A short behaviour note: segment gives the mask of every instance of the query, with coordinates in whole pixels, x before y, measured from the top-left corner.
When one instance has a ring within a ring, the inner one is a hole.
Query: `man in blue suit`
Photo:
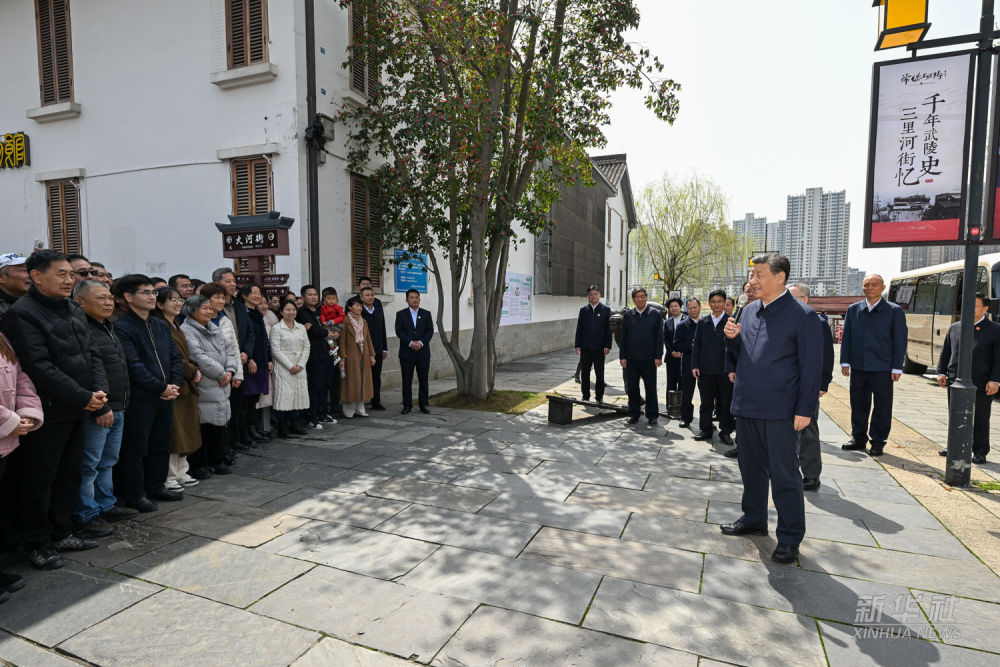
[[[402,414],[410,413],[412,409],[412,385],[413,373],[415,369],[418,377],[418,401],[420,413],[429,414],[429,376],[430,354],[429,344],[433,336],[434,330],[430,312],[419,307],[421,294],[415,289],[409,289],[406,294],[407,308],[397,312],[395,323],[395,332],[399,342],[399,360],[402,377],[402,399],[403,403]]]
[[[656,426],[659,414],[657,392],[657,368],[662,365],[663,345],[663,332],[662,319],[659,311],[648,306],[646,289],[637,286],[631,293],[632,300],[635,305],[624,314],[619,349],[620,363],[625,371],[626,388],[628,396],[629,416],[626,423],[633,424],[637,423],[642,413],[643,397],[640,388],[640,380],[645,390],[645,413],[650,425]]]
[[[732,447],[734,443],[731,434],[736,426],[731,414],[732,385],[727,368],[728,347],[724,333],[725,324],[731,319],[724,311],[726,295],[723,290],[714,290],[709,295],[710,313],[698,323],[693,343],[692,374],[697,378],[701,402],[699,420],[700,432],[693,438],[698,441],[711,441],[714,430],[712,419],[713,410],[717,405],[721,442]]]
[[[734,522],[720,526],[725,535],[766,535],[768,526],[768,487],[770,483],[778,518],[777,531],[778,544],[771,559],[780,564],[794,563],[805,532],[805,517],[802,479],[799,473],[798,434],[809,425],[819,398],[822,358],[820,321],[811,308],[795,299],[784,286],[791,269],[788,259],[780,254],[755,256],[751,282],[755,288],[759,286],[761,299],[745,306],[740,323],[726,322],[725,336],[740,347],[736,363],[732,410],[736,417],[739,443],[738,459],[743,485],[742,516]]]
[[[574,345],[576,352],[580,357],[580,372],[582,397],[584,401],[590,401],[590,368],[594,367],[596,381],[595,386],[595,394],[597,402],[602,402],[605,388],[604,372],[606,355],[610,352],[612,337],[610,324],[611,318],[611,310],[607,305],[600,303],[601,294],[597,285],[590,285],[587,292],[588,305],[583,306],[579,313]]]
[[[682,350],[673,350],[672,345],[676,330],[688,317],[682,313],[682,302],[680,298],[674,297],[667,302],[668,316],[664,323],[664,344],[666,351],[664,363],[667,369],[667,391],[680,390]]]
[[[873,274],[865,277],[862,290],[866,299],[847,307],[842,334],[840,358],[843,375],[850,377],[850,399],[852,418],[852,439],[841,447],[845,450],[865,450],[867,443],[871,441],[870,456],[881,456],[891,428],[893,393],[892,383],[900,380],[906,349],[908,332],[904,312],[899,306],[881,298],[885,285],[881,276]]]
[[[674,334],[668,350],[668,356],[680,354],[680,371],[681,375],[679,383],[682,394],[680,428],[688,428],[693,420],[694,410],[692,399],[696,388],[697,382],[692,372],[693,341],[700,317],[701,304],[697,298],[691,297],[686,302],[687,317],[674,328]]]

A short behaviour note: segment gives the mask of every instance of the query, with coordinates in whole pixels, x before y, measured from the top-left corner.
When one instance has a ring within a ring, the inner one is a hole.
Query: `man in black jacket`
[[[645,413],[650,425],[656,425],[659,413],[656,382],[657,368],[662,364],[663,346],[663,327],[660,312],[647,306],[647,294],[645,288],[637,287],[632,290],[632,300],[635,306],[627,311],[623,317],[620,349],[620,362],[626,373],[626,388],[629,399],[629,416],[627,421],[630,425],[639,421],[642,408],[642,397],[639,386],[640,378],[644,385],[645,393]]]
[[[380,393],[381,385],[381,374],[383,362],[388,357],[387,344],[387,330],[383,306],[375,297],[370,278],[362,278],[359,282],[359,295],[362,301],[362,316],[367,323],[376,358],[376,364],[372,368],[372,380],[373,394],[371,402],[371,410],[384,410],[381,401]]]
[[[412,381],[414,369],[418,376],[418,400],[420,411],[425,414],[429,413],[429,376],[430,354],[429,345],[434,333],[434,329],[430,311],[419,307],[421,294],[415,289],[409,289],[406,294],[408,308],[398,311],[395,320],[395,332],[399,342],[399,360],[402,377],[402,413],[407,415],[412,409]]]
[[[606,355],[611,351],[611,310],[607,305],[600,303],[601,294],[597,285],[591,285],[587,291],[588,304],[582,307],[579,313],[574,345],[576,352],[580,357],[581,367],[581,383],[582,397],[584,401],[590,401],[590,368],[594,367],[596,379],[595,388],[595,396],[598,403],[602,402],[605,388],[604,372]]]
[[[733,386],[726,369],[727,341],[723,331],[730,317],[723,312],[726,298],[724,290],[715,290],[709,294],[710,314],[700,321],[696,330],[693,344],[692,375],[697,378],[700,396],[699,432],[694,439],[701,441],[711,440],[714,430],[712,419],[713,407],[718,406],[720,440],[725,444],[733,446],[731,435],[736,425],[730,413]]]
[[[128,506],[142,512],[151,512],[157,509],[156,501],[180,501],[182,494],[166,489],[173,421],[173,400],[177,398],[183,378],[182,359],[167,323],[150,315],[156,306],[156,297],[151,280],[144,275],[132,274],[119,278],[118,285],[128,308],[113,326],[125,352],[130,380],[130,402],[125,411],[122,445],[119,460],[114,470],[114,483],[116,494]]]
[[[671,355],[680,354],[680,378],[679,383],[682,394],[680,428],[688,428],[693,420],[694,409],[692,401],[697,382],[692,372],[693,341],[700,318],[701,303],[697,298],[692,297],[687,300],[687,317],[674,328],[674,335],[668,350]]]
[[[803,490],[818,490],[820,486],[820,476],[822,469],[821,448],[818,423],[819,413],[819,404],[818,400],[810,422],[799,434],[799,462],[803,480]],[[816,316],[820,321],[823,338],[823,358],[819,397],[824,396],[828,391],[832,378],[834,359],[834,351],[832,333],[828,324],[817,312]],[[808,304],[810,291],[807,285],[800,283],[788,286],[789,292],[801,302]]]
[[[304,285],[301,291],[304,306],[298,310],[296,320],[304,325],[310,342],[310,354],[307,361],[306,369],[310,403],[307,420],[310,428],[322,431],[322,423],[335,423],[333,417],[328,414],[328,389],[331,361],[327,339],[330,332],[321,323],[319,313],[319,291],[314,285]]]
[[[987,318],[989,304],[985,294],[979,292],[976,296],[974,342],[972,350],[972,381],[976,388],[973,425],[973,464],[984,464],[990,449],[990,421],[992,404],[1000,388],[1000,325]],[[948,387],[958,377],[958,357],[957,350],[961,334],[961,322],[954,322],[949,329],[939,358],[937,383],[942,387]],[[941,449],[939,454],[947,457],[947,449]]]
[[[101,359],[109,384],[108,403],[84,421],[85,446],[82,473],[82,481],[75,512],[76,534],[84,538],[104,537],[114,532],[107,521],[129,518],[137,514],[136,510],[119,506],[114,493],[112,470],[119,458],[124,422],[124,411],[127,407],[129,394],[129,379],[125,352],[108,319],[115,309],[114,299],[105,283],[87,280],[75,285],[73,296],[86,317],[93,339],[93,354]]]
[[[672,346],[676,330],[687,318],[682,311],[682,302],[680,298],[674,297],[667,302],[668,315],[664,323],[664,344],[666,351],[663,364],[667,367],[667,392],[680,389],[682,350],[673,350]]]
[[[34,384],[43,406],[45,421],[41,427],[21,437],[21,446],[14,451],[7,473],[19,486],[15,494],[23,542],[28,562],[38,569],[57,569],[65,564],[58,552],[95,548],[98,543],[73,536],[73,512],[81,484],[81,469],[84,450],[84,420],[87,414],[101,410],[107,401],[108,384],[102,363],[92,352],[92,336],[82,312],[68,300],[74,285],[74,273],[65,255],[51,250],[38,250],[27,259],[26,266],[33,283],[27,294],[15,303],[0,322],[0,329],[10,341],[22,367]]]
[[[236,297],[239,287],[233,269],[226,267],[221,267],[212,272],[212,281],[225,289],[227,298],[223,311],[232,324],[237,335],[239,349],[238,354],[240,363],[244,368],[244,378],[257,371],[256,363],[251,357],[256,345],[254,328],[251,324],[249,313],[241,301]],[[231,383],[229,397],[231,412],[229,427],[230,441],[234,449],[243,450],[249,449],[254,443],[249,434],[248,423],[243,404],[244,393],[242,383]]]

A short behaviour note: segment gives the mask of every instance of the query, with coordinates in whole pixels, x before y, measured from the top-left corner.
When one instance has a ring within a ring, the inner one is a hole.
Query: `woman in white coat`
[[[284,303],[280,312],[282,319],[271,328],[270,344],[274,363],[273,376],[273,386],[274,392],[273,407],[277,416],[279,437],[286,437],[290,434],[302,435],[306,433],[293,421],[294,412],[309,409],[309,394],[305,367],[310,353],[310,343],[304,326],[296,321],[297,308],[294,302],[289,301]]]

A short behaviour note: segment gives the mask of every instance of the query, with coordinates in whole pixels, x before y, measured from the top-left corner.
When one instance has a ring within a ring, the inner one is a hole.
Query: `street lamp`
[[[881,28],[875,50],[878,51],[903,46],[918,42],[924,38],[930,26],[927,21],[928,7],[929,0],[874,0],[872,7],[879,7]]]

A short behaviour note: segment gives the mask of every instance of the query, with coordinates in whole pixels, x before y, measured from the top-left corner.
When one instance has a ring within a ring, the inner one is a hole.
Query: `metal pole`
[[[972,351],[974,336],[974,313],[980,240],[984,230],[985,186],[984,182],[987,169],[987,145],[989,141],[989,112],[991,92],[992,38],[994,23],[994,0],[983,0],[980,27],[979,51],[976,64],[976,87],[975,91],[967,209],[966,249],[962,293],[960,336],[957,380],[950,386],[950,409],[945,482],[953,486],[966,486],[970,485],[973,430],[973,416],[976,388],[971,379]],[[979,234],[973,235],[968,232],[977,227]]]
[[[307,150],[308,234],[309,280],[321,290],[319,203],[318,166],[319,153],[315,142],[307,142]],[[316,121],[317,107],[316,84],[316,46],[315,11],[314,0],[305,0],[305,34],[307,88],[306,93],[307,119],[306,127],[313,126]]]

